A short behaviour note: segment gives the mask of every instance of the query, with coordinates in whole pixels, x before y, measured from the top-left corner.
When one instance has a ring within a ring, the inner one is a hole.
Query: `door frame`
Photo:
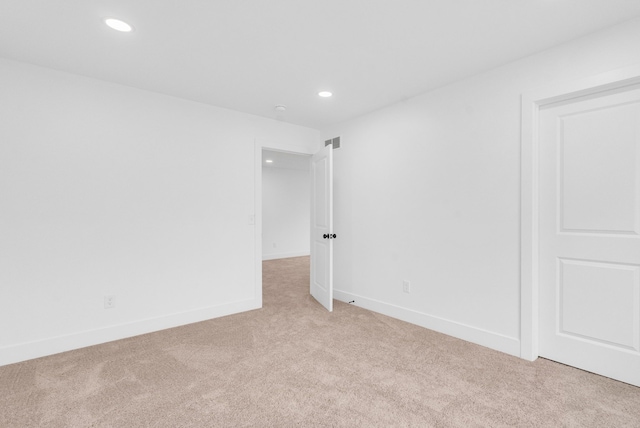
[[[539,287],[538,275],[539,259],[539,231],[538,226],[539,194],[539,134],[539,109],[546,105],[604,91],[621,88],[640,83],[640,65],[634,65],[571,82],[557,84],[541,88],[522,94],[521,103],[521,202],[520,210],[521,220],[520,252],[521,262],[520,294],[521,298],[520,319],[520,357],[530,361],[539,357],[539,339],[538,335],[539,315],[538,311],[539,305],[538,295]]]
[[[300,155],[314,155],[318,148],[305,147],[273,140],[269,140],[255,139],[254,146],[254,212],[253,216],[255,236],[254,243],[255,272],[254,285],[254,296],[261,309],[263,304],[262,291],[262,264],[263,260],[262,247],[262,153],[263,149]]]

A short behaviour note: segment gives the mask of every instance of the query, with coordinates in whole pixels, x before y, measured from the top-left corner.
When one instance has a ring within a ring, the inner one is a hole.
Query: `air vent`
[[[325,141],[325,147],[330,144],[333,144],[333,149],[336,149],[340,147],[340,142],[341,138],[339,136],[332,139],[326,140]]]

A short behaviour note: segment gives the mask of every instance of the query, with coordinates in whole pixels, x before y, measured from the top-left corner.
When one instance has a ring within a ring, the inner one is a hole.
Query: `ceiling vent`
[[[340,142],[341,138],[339,136],[332,139],[326,140],[325,141],[325,147],[330,144],[333,144],[333,149],[337,149],[340,148]]]

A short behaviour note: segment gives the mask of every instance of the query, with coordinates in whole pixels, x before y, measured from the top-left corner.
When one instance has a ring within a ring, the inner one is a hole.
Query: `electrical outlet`
[[[410,293],[410,281],[408,280],[403,280],[403,292],[406,293]]]
[[[115,296],[111,295],[112,296],[104,296],[104,308],[107,309],[115,307]]]

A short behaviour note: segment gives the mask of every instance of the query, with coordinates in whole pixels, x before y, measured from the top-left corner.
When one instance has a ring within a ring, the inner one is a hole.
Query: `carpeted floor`
[[[333,313],[328,313],[308,295],[309,259],[304,257],[264,262],[264,309],[253,311],[21,363],[0,368],[0,427],[321,427],[498,427],[503,426],[640,427],[640,388],[635,387],[542,359],[532,363],[336,301]]]

